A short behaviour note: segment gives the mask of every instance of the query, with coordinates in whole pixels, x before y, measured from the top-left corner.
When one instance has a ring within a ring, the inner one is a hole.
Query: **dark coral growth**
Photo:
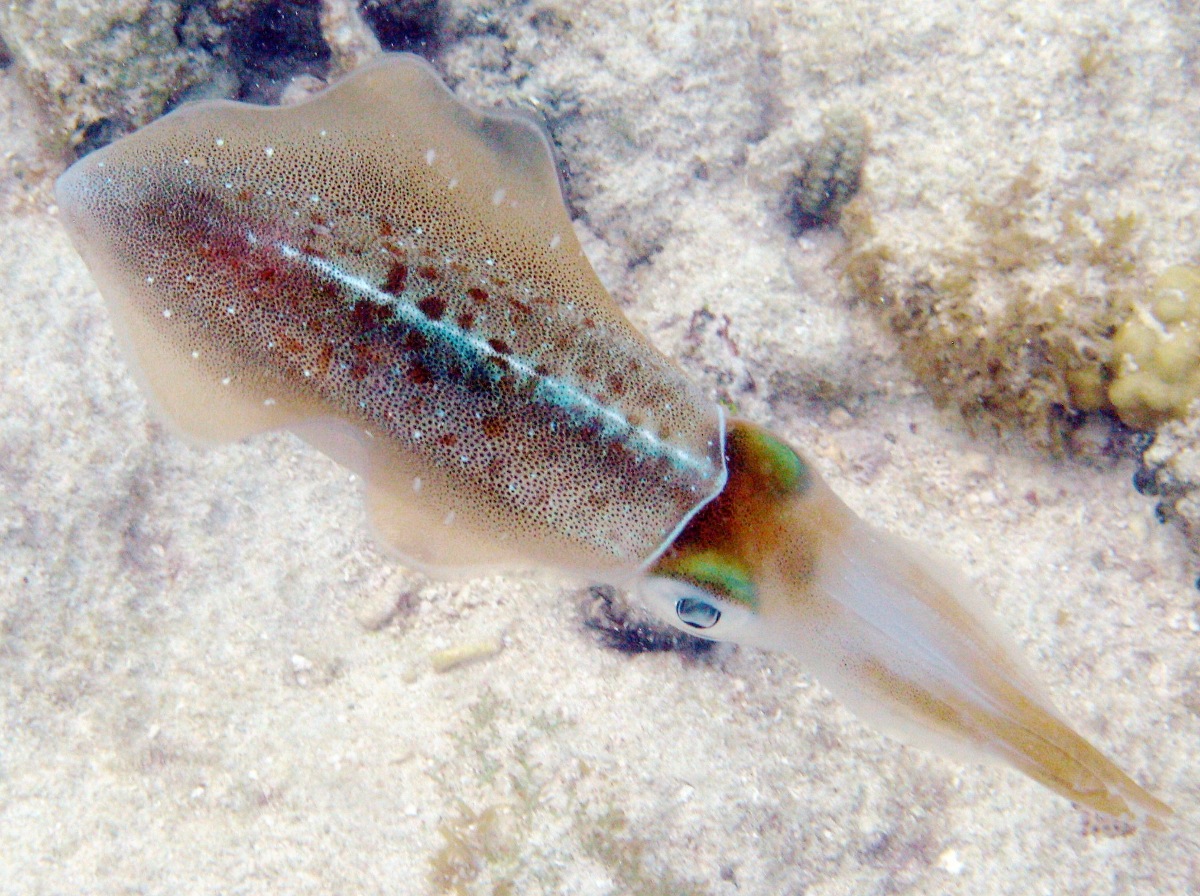
[[[1170,421],[1162,425],[1153,436],[1145,435],[1138,468],[1134,474],[1133,485],[1139,493],[1156,499],[1155,516],[1160,523],[1171,523],[1179,527],[1194,554],[1200,555],[1200,447],[1200,418],[1193,416],[1186,419]]]
[[[359,7],[363,17],[384,50],[414,52],[424,56],[434,55],[439,48],[446,17],[440,0],[361,0]]]
[[[850,204],[841,220],[850,242],[843,273],[854,295],[880,314],[897,338],[899,351],[939,405],[957,407],[972,428],[1020,429],[1036,444],[1058,454],[1069,449],[1071,433],[1087,411],[1109,410],[1108,389],[1116,315],[1140,289],[1141,274],[1133,241],[1136,223],[1132,215],[1105,217],[1095,214],[1087,202],[1049,203],[1035,167],[1029,166],[994,199],[976,199],[962,228],[964,240],[933,251],[919,262],[903,264],[897,252],[878,236],[865,196]],[[1054,218],[1039,221],[1037,209],[1058,208]]]
[[[583,601],[584,623],[588,628],[598,633],[602,642],[609,648],[627,653],[674,651],[693,657],[706,656],[713,650],[714,642],[693,637],[663,624],[633,607],[610,586],[593,586],[584,593]]]
[[[842,210],[859,190],[868,150],[868,130],[864,118],[855,111],[836,110],[825,117],[821,136],[807,152],[800,172],[792,179],[787,192],[787,217],[795,235],[815,227],[836,223]]]

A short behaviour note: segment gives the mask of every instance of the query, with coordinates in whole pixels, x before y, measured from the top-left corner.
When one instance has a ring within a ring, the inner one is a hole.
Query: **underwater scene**
[[[19,0],[0,8],[0,608],[0,893],[379,893],[421,896],[832,896],[872,894],[1193,894],[1200,886],[1200,182],[1200,11],[1186,3],[647,2],[643,0]]]

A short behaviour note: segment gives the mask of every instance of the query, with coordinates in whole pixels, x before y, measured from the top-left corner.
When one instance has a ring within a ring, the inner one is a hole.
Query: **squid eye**
[[[692,597],[683,597],[676,602],[676,614],[681,622],[690,627],[698,629],[708,629],[715,625],[721,618],[720,610],[706,601]]]

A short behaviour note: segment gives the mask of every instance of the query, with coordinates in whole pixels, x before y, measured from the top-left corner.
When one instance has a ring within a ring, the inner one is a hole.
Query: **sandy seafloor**
[[[573,26],[540,52],[534,78],[576,91],[587,118],[572,166],[585,172],[580,233],[600,272],[636,323],[707,386],[731,389],[741,409],[806,448],[834,487],[860,513],[948,556],[979,584],[1069,720],[1178,812],[1169,831],[1096,835],[1076,808],[1013,771],[958,763],[901,746],[859,723],[791,658],[733,649],[701,663],[668,653],[630,656],[602,648],[582,626],[576,588],[542,577],[502,576],[451,584],[432,582],[387,559],[371,540],[353,478],[286,434],[200,452],[155,423],[118,352],[102,301],[59,225],[46,183],[61,169],[32,139],[39,121],[8,70],[0,73],[4,216],[0,221],[0,688],[0,893],[788,894],[1180,894],[1200,892],[1197,560],[1129,484],[1133,462],[1052,461],[1015,437],[972,437],[953,416],[936,411],[870,314],[848,304],[835,276],[840,237],[828,230],[793,239],[777,208],[784,149],[814,136],[823,110],[847,104],[869,117],[875,149],[867,174],[879,209],[933,209],[909,239],[939,240],[938,211],[1037,162],[1049,183],[1139,215],[1149,258],[1160,266],[1200,256],[1196,4],[923,2],[902,13],[874,3],[748,4],[737,18],[692,3],[558,3]],[[493,636],[505,647],[490,659],[442,674],[430,670],[431,653]],[[689,348],[688,322],[700,307],[727,318],[738,356],[711,334]],[[1073,74],[1090,41],[1105,49],[1108,70],[1086,86]],[[450,51],[445,62],[470,94],[470,60]],[[807,392],[810,383],[834,384],[838,399],[818,401]],[[417,609],[379,625],[403,594]]]

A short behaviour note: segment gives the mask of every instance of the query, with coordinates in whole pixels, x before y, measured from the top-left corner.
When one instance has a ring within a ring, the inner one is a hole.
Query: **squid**
[[[727,413],[628,322],[589,265],[565,208],[550,147],[539,127],[518,114],[477,110],[455,98],[430,66],[415,56],[386,53],[294,107],[266,108],[226,101],[192,103],[74,163],[56,183],[62,220],[96,281],[150,401],[181,435],[201,443],[221,443],[276,429],[289,429],[361,476],[376,535],[404,562],[437,575],[537,566],[631,590],[662,620],[686,633],[795,655],[853,710],[889,731],[958,756],[1005,762],[1078,805],[1135,823],[1162,824],[1172,810],[1119,769],[1056,713],[1013,646],[963,582],[919,550],[861,520],[834,494],[804,455],[760,426]]]

